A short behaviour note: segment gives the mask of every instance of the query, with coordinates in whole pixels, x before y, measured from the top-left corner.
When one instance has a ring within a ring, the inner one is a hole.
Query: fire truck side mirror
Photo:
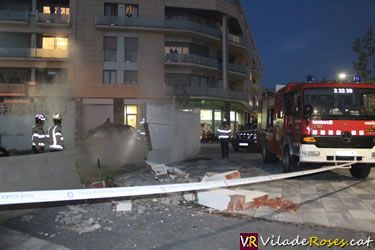
[[[304,106],[304,117],[308,119],[309,119],[313,112],[313,106],[310,104],[308,104]]]

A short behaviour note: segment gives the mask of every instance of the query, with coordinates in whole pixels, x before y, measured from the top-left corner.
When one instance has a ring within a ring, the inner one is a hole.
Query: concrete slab
[[[360,230],[360,229],[354,219],[351,215],[352,214],[347,213],[327,212],[326,213],[327,217],[330,224],[330,226],[335,227],[346,228],[350,227],[352,229],[356,230]]]

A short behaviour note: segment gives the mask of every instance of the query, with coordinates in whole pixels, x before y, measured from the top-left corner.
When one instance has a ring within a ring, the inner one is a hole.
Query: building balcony
[[[171,20],[156,18],[128,18],[116,16],[96,16],[96,20],[95,22],[97,27],[100,26],[112,27],[117,28],[121,27],[126,28],[152,29],[171,30],[191,31],[205,34],[214,37],[222,39],[222,32],[218,29],[213,28],[209,26],[200,24],[195,22],[182,20]]]
[[[52,49],[30,48],[0,48],[0,57],[14,57],[29,58],[33,58],[54,59],[67,59],[68,57],[68,50],[64,49]]]
[[[69,25],[70,23],[70,15],[64,14],[59,15],[55,14],[43,13],[37,13],[36,18],[37,23],[40,24],[51,24]]]
[[[178,95],[185,94],[189,95],[187,96],[204,98],[207,97],[225,99],[231,99],[244,101],[248,102],[249,96],[248,98],[248,93],[244,92],[228,90],[225,90],[221,88],[196,87],[178,87],[176,88],[171,86],[167,86],[166,90],[168,95]],[[181,92],[183,91],[184,93]]]
[[[190,54],[167,53],[166,53],[165,56],[165,64],[190,64],[197,65],[205,67],[209,67],[213,69],[218,69],[218,61],[215,59],[196,55]]]
[[[50,84],[44,83],[37,83],[37,84],[33,86],[29,86],[29,96],[32,97],[67,97],[72,96],[72,88],[67,86],[63,83],[52,83],[54,84],[48,83]]]
[[[0,96],[25,96],[26,94],[26,88],[24,84],[12,83],[14,84],[4,83],[0,83]]]
[[[250,75],[250,72],[247,67],[243,66],[245,65],[236,64],[232,64],[228,63],[228,72],[233,73],[240,74],[246,77],[247,79]],[[222,65],[220,65],[221,67],[222,69]]]
[[[28,23],[29,12],[27,10],[25,11],[14,11],[0,10],[0,22],[11,22],[24,23]]]

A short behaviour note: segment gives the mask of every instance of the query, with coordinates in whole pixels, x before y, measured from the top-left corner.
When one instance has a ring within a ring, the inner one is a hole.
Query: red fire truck
[[[258,117],[258,141],[264,163],[281,160],[284,172],[289,172],[295,170],[305,163],[318,163],[322,165],[329,162],[331,165],[349,162],[355,162],[350,170],[352,176],[359,178],[366,178],[369,174],[372,166],[375,166],[375,85],[352,83],[290,83],[274,93],[264,97],[261,106],[261,112]]]

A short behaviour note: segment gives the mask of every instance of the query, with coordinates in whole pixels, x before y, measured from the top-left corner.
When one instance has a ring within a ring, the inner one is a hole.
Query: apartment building
[[[108,118],[117,123],[137,126],[145,114],[145,104],[174,102],[178,108],[189,110],[199,108],[201,113],[201,123],[207,125],[212,131],[219,124],[224,116],[230,119],[233,126],[249,122],[256,117],[255,113],[262,90],[262,67],[249,26],[239,1],[233,0],[50,0],[24,0],[10,1],[0,1],[0,103],[42,102],[49,98],[72,98],[76,103],[77,128],[83,134],[102,123]]]

